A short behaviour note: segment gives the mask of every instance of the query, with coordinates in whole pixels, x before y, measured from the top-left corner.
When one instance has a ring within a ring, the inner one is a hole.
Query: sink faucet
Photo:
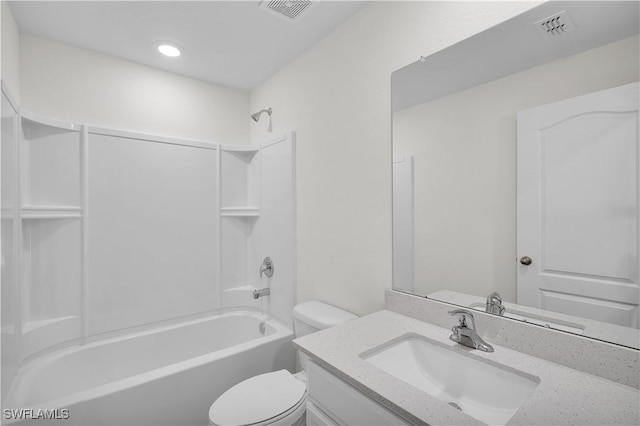
[[[264,289],[254,290],[253,293],[253,299],[257,299],[261,297],[270,295],[270,288],[262,288]]]
[[[494,348],[483,340],[477,333],[472,313],[464,309],[459,309],[457,310],[449,311],[450,315],[458,317],[459,324],[451,329],[453,333],[450,336],[450,340],[475,349],[486,352],[493,352]]]
[[[497,292],[493,292],[487,297],[486,304],[486,312],[496,315],[503,316],[504,314],[505,308],[502,304],[502,300],[500,296]]]

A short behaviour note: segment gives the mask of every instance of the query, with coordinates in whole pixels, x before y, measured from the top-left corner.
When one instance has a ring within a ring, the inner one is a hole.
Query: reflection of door
[[[517,244],[518,266],[518,303],[631,327],[639,328],[639,239],[639,179],[638,110],[639,84],[635,83],[518,112],[518,240]]]
[[[414,209],[413,196],[413,156],[397,158],[393,162],[393,285],[394,289],[410,292],[414,291],[413,279],[414,261],[413,227],[414,223],[413,214]]]

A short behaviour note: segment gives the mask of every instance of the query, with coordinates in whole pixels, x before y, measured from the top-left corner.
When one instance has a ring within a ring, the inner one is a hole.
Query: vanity
[[[385,309],[334,328],[293,340],[296,348],[309,357],[307,423],[311,425],[474,425],[640,425],[640,230],[637,206],[640,202],[638,121],[640,29],[638,2],[611,1],[573,2],[548,2],[391,73],[393,136],[393,289],[385,292]]]
[[[498,344],[510,341],[517,346],[523,335],[521,327],[532,327],[512,320],[516,329],[495,331],[501,325],[487,314],[474,312],[479,332],[494,349],[492,353],[466,347],[450,340],[451,330],[438,324],[444,321],[454,326],[459,322],[446,311],[452,307],[446,304],[388,290],[386,309],[334,328],[296,339],[294,346],[311,358],[308,368],[308,400],[307,425],[364,425],[434,424],[453,425],[492,424],[499,425],[640,424],[640,395],[637,382],[638,360],[637,350],[619,348],[623,353],[613,354],[599,346],[614,346],[575,336],[586,341],[591,349],[592,357],[609,366],[608,373],[598,376],[559,363],[571,364],[571,358],[581,356],[584,347],[570,340],[558,344],[565,336],[554,330],[542,330],[550,334],[543,341],[533,332],[531,344],[546,346],[550,360],[531,355],[523,345],[520,351]],[[411,313],[421,309],[429,313],[421,319]],[[588,369],[576,361],[574,367]]]
[[[293,342],[314,363],[309,369],[309,424],[560,425],[640,424],[640,228],[638,224],[640,150],[637,127],[640,114],[639,23],[638,3],[613,1],[573,2],[555,1],[545,3],[391,73],[393,180],[393,289],[385,292],[385,310]]]

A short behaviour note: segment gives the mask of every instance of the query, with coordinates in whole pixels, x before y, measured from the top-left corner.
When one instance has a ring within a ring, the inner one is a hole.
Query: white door
[[[639,327],[639,214],[639,117],[638,113],[639,85],[635,83],[518,112],[517,256],[518,268],[517,303],[631,327]]]

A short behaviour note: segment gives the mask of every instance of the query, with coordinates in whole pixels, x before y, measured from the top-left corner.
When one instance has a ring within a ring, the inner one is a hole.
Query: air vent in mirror
[[[535,24],[541,34],[547,38],[553,38],[575,30],[575,25],[566,11],[562,11],[549,17],[536,22]]]

